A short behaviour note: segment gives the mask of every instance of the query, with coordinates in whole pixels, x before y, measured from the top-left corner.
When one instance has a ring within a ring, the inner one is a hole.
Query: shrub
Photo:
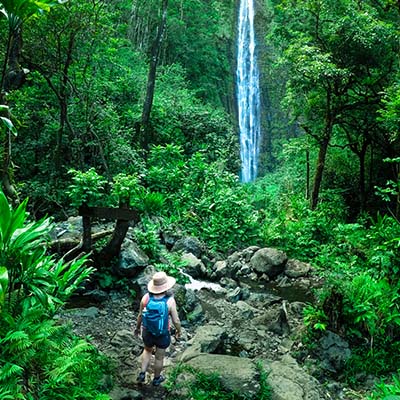
[[[398,374],[392,377],[392,382],[382,382],[376,385],[376,389],[368,398],[368,400],[398,400],[400,397],[400,378]]]
[[[0,193],[0,268],[0,398],[28,400],[38,397],[42,400],[59,399],[107,399],[99,393],[98,382],[104,370],[104,363],[94,347],[84,340],[76,338],[67,327],[57,325],[52,318],[57,309],[62,306],[80,284],[89,277],[93,270],[85,265],[85,258],[69,263],[55,260],[46,254],[46,243],[52,225],[49,219],[28,222],[26,210],[27,199],[14,210],[10,207],[4,194]]]
[[[238,182],[238,178],[225,170],[222,162],[208,163],[203,152],[197,152],[189,158],[185,158],[179,146],[159,146],[152,149],[150,159],[148,182],[151,190],[159,190],[166,196],[166,215],[175,217],[175,221],[186,233],[202,238],[210,248],[220,251],[225,251],[251,243],[257,240],[258,232],[258,215],[248,200],[246,188]]]

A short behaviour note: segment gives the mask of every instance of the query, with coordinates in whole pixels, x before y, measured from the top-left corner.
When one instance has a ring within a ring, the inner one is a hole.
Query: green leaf
[[[8,283],[8,271],[6,267],[0,267],[0,312],[2,307],[2,306],[4,303],[5,296],[7,291]]]
[[[0,216],[1,214],[0,223],[0,248],[4,247],[4,243],[7,241],[6,237],[6,233],[8,229],[8,225],[11,218],[11,212],[9,204],[6,197],[2,191],[0,191]]]
[[[26,218],[26,208],[28,199],[25,199],[17,208],[17,209],[10,213],[9,217],[8,226],[7,230],[4,233],[4,240],[5,244],[11,244],[9,243],[10,241],[12,236],[16,230],[22,227]]]
[[[4,126],[16,137],[17,135],[17,131],[14,125],[11,120],[5,117],[1,117],[0,115],[0,118]]]

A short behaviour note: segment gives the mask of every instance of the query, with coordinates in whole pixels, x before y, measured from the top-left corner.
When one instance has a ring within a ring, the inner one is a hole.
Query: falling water
[[[253,181],[257,176],[261,129],[260,128],[260,104],[259,81],[259,74],[256,57],[255,50],[254,13],[254,0],[240,0],[240,6],[238,22],[238,43],[236,80],[237,88],[238,118],[240,138],[241,170],[241,182],[248,182]]]

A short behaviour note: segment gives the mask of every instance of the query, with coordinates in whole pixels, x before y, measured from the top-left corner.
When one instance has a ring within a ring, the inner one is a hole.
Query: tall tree
[[[151,49],[146,94],[143,106],[140,131],[141,133],[141,138],[144,148],[147,149],[150,142],[151,129],[150,124],[150,115],[153,104],[154,95],[156,80],[157,67],[162,46],[166,28],[167,20],[168,0],[161,0],[159,23],[156,32]]]
[[[311,207],[315,208],[318,203],[329,145],[335,132],[334,127],[340,123],[345,124],[346,116],[352,118],[355,112],[371,112],[371,106],[380,102],[381,91],[390,79],[394,71],[396,55],[396,33],[392,24],[382,20],[379,12],[367,2],[360,3],[354,0],[339,0],[332,2],[317,0],[309,0],[300,2],[290,1],[278,1],[280,7],[276,9],[278,22],[276,30],[278,40],[283,52],[282,60],[289,66],[290,74],[288,80],[287,98],[292,107],[293,112],[306,132],[315,139],[318,149],[311,199]],[[357,120],[356,131],[366,133],[364,143],[368,145],[368,129],[363,128],[364,118]]]
[[[6,93],[14,89],[18,89],[24,83],[26,71],[20,66],[20,57],[22,49],[22,27],[25,22],[45,12],[49,11],[51,7],[58,3],[51,0],[43,0],[39,2],[32,0],[0,0],[0,12],[6,19],[8,26],[8,31],[0,80],[0,105],[7,105]],[[2,158],[0,165],[0,171],[2,184],[6,195],[15,200],[17,197],[17,193],[12,183],[12,174],[11,170],[12,166],[12,154],[11,150],[12,136],[12,131],[6,128],[1,138]],[[8,119],[11,117],[8,108],[3,107],[2,111],[3,117]]]
[[[85,165],[85,153],[86,147],[82,147],[83,138],[91,123],[87,119],[86,124],[77,124],[83,120],[90,117],[86,115],[87,109],[84,99],[89,95],[90,91],[88,82],[92,73],[101,35],[106,36],[107,30],[101,25],[111,22],[103,20],[107,9],[104,1],[82,2],[71,0],[49,16],[48,20],[30,27],[31,40],[29,48],[24,54],[27,63],[31,69],[38,72],[47,84],[55,100],[54,107],[57,111],[58,125],[52,128],[55,132],[53,146],[51,150],[53,166],[53,174],[59,174],[65,171],[70,163],[81,168]],[[80,118],[75,115],[71,118],[71,113],[79,104],[80,110]],[[43,36],[42,42],[39,47],[35,40]],[[100,156],[106,169],[106,164],[104,157],[100,151]],[[96,103],[91,104],[92,110]],[[107,47],[103,47],[105,53]],[[96,84],[91,82],[92,87]]]

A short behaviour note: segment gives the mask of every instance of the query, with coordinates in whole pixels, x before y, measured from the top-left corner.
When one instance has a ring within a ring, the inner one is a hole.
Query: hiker
[[[148,292],[141,299],[140,306],[135,333],[138,337],[142,327],[142,337],[144,344],[144,349],[142,355],[141,371],[138,376],[137,380],[141,383],[145,382],[146,372],[150,363],[154,347],[155,349],[154,376],[152,384],[158,387],[165,379],[161,374],[166,350],[171,342],[169,315],[175,327],[175,338],[179,339],[181,332],[181,325],[176,306],[175,299],[169,291],[176,282],[175,278],[169,276],[164,272],[156,272],[148,284]]]

